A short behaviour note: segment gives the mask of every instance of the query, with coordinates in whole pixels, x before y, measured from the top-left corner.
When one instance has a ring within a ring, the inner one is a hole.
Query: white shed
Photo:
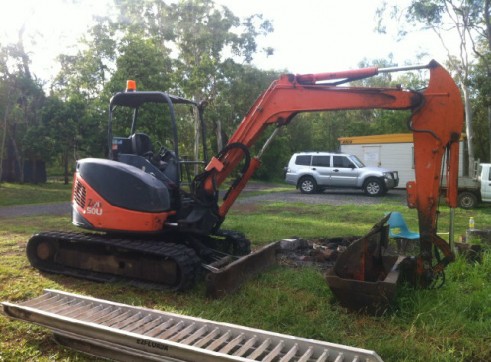
[[[413,135],[409,133],[407,134],[390,134],[363,136],[347,137],[339,137],[341,152],[345,153],[354,154],[368,166],[382,167],[399,172],[399,188],[405,188],[407,181],[414,181],[414,156]],[[461,141],[459,149],[459,176],[462,176],[462,167],[464,159],[463,142]]]

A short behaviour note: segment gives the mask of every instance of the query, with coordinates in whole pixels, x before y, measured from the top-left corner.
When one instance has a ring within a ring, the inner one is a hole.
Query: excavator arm
[[[201,178],[200,191],[211,195],[237,167],[245,157],[246,163],[239,178],[232,185],[218,209],[218,217],[222,220],[260,164],[260,157],[279,127],[287,125],[297,113],[304,112],[364,109],[410,110],[412,114],[408,125],[414,136],[415,181],[407,184],[408,206],[418,210],[421,241],[421,255],[418,261],[417,273],[422,284],[427,285],[435,274],[442,270],[444,266],[453,260],[453,255],[447,243],[437,236],[437,208],[443,160],[447,156],[446,169],[448,184],[447,199],[450,207],[456,207],[457,195],[458,143],[463,124],[463,109],[459,90],[448,72],[436,62],[432,61],[428,65],[412,67],[379,69],[369,68],[341,72],[300,75],[284,75],[274,82],[270,86],[254,103],[229,141],[227,145],[218,156],[212,158]],[[346,86],[345,83],[374,76],[380,73],[409,70],[428,69],[430,74],[428,87],[423,91],[414,91],[401,88],[356,87]],[[276,128],[258,156],[251,158],[247,151],[270,124]],[[432,247],[437,247],[443,254],[443,258],[434,266]]]
[[[448,263],[454,260],[454,255],[451,250],[448,243],[437,235],[437,210],[442,174],[446,175],[449,185],[446,196],[448,205],[453,209],[457,207],[457,190],[459,139],[463,124],[464,112],[459,90],[446,71],[439,65],[431,67],[431,76],[429,86],[424,92],[425,103],[414,111],[409,126],[413,133],[415,165],[415,180],[407,183],[408,207],[417,209],[418,213],[420,238],[420,256],[417,261],[416,273],[419,277],[419,284],[425,286],[430,285]],[[433,245],[443,253],[443,258],[439,258],[438,252],[435,253],[439,260],[433,266],[432,251]]]

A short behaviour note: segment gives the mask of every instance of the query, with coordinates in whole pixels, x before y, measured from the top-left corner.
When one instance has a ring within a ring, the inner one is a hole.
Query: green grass
[[[67,277],[42,274],[30,267],[25,255],[26,241],[33,232],[44,230],[72,230],[70,220],[66,217],[38,216],[14,219],[0,219],[0,300],[18,302],[40,295],[44,288],[58,289],[124,303],[253,327],[375,350],[386,361],[491,361],[491,254],[487,252],[482,263],[468,263],[460,258],[447,268],[447,281],[442,288],[435,290],[415,290],[401,287],[394,309],[379,318],[348,312],[335,301],[321,273],[314,268],[295,269],[277,266],[250,281],[236,293],[219,300],[209,300],[204,295],[204,282],[184,294],[142,290],[121,284],[106,285]],[[286,237],[299,236],[306,238],[360,235],[365,233],[389,210],[401,211],[412,228],[416,229],[416,212],[396,203],[367,206],[348,205],[341,206],[280,203],[258,205],[250,210],[233,207],[223,227],[245,232],[256,246]],[[93,359],[61,347],[54,343],[46,329],[30,324],[13,321],[0,314],[0,360],[11,361],[92,361]],[[469,217],[474,216],[478,228],[491,224],[491,210],[483,207],[475,210],[456,210],[456,236],[464,235]],[[439,225],[442,231],[448,222],[448,208],[442,208]]]
[[[0,206],[6,206],[32,204],[55,202],[69,201],[71,193],[71,184],[65,185],[60,182],[50,182],[43,184],[19,184],[2,182],[0,185]]]

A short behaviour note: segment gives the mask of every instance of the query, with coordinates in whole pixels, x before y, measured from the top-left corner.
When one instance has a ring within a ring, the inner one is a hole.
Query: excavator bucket
[[[215,298],[219,298],[238,289],[245,281],[258,274],[276,263],[276,254],[280,241],[269,244],[254,252],[240,258],[221,268],[213,270],[212,268],[205,278],[206,286],[206,293],[208,297]]]
[[[369,314],[378,315],[384,313],[396,297],[396,289],[400,274],[398,266],[404,257],[384,255],[388,245],[388,228],[386,224],[389,214],[371,228],[368,234],[352,243],[338,258],[333,268],[328,271],[326,279],[331,290],[342,306],[354,311],[365,312]]]

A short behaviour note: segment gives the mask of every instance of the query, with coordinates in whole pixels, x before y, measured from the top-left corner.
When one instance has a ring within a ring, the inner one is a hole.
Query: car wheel
[[[385,194],[386,190],[384,184],[379,180],[375,178],[369,178],[365,183],[363,187],[363,189],[366,195],[371,196],[381,196]]]
[[[311,194],[316,193],[317,189],[317,184],[314,178],[310,177],[311,176],[306,176],[301,179],[299,183],[299,187],[301,192],[307,194]]]
[[[478,201],[476,196],[474,193],[466,191],[467,192],[463,192],[458,195],[458,204],[461,208],[466,209],[471,209],[477,206]]]

